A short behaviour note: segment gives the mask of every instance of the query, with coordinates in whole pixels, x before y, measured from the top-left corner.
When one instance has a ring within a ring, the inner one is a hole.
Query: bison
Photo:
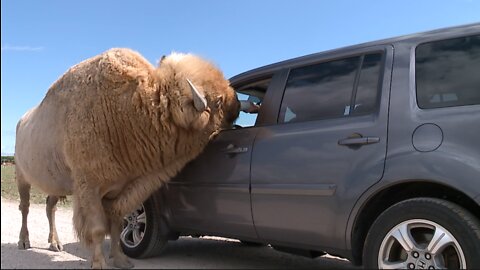
[[[219,69],[209,62],[192,54],[173,53],[163,58],[156,68],[137,52],[129,49],[115,48],[73,66],[51,86],[40,104],[26,113],[17,124],[15,157],[22,223],[18,245],[20,249],[30,248],[27,225],[30,186],[34,185],[47,194],[47,215],[50,226],[49,242],[51,250],[63,250],[56,231],[54,218],[56,202],[65,195],[73,195],[73,223],[77,238],[92,251],[92,268],[103,268],[108,267],[101,247],[106,235],[111,235],[111,254],[115,267],[129,268],[134,266],[120,248],[120,236],[123,216],[132,211],[160,187],[179,172],[187,163],[199,155],[210,140],[221,130],[232,125],[239,114],[240,104],[234,91]]]

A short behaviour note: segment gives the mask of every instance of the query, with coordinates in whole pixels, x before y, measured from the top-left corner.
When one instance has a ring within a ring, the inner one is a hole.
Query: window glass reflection
[[[416,50],[416,75],[417,101],[420,108],[432,108],[456,106],[480,104],[480,36],[477,35],[428,43],[419,45]]]

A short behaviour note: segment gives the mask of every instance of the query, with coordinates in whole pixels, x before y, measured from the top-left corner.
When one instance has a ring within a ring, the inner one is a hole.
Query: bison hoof
[[[59,242],[54,243],[56,242],[50,244],[49,250],[53,251],[58,252],[63,250],[63,247],[61,243]]]
[[[114,257],[113,261],[113,265],[118,268],[126,269],[133,268],[134,266],[134,264],[128,259],[126,255],[122,254],[122,255]]]
[[[108,266],[105,261],[104,259],[100,259],[100,260],[93,261],[91,267],[93,269],[107,269],[108,267]]]
[[[21,249],[29,249],[31,247],[30,244],[29,240],[23,240],[25,241],[20,240],[18,243],[18,248]]]

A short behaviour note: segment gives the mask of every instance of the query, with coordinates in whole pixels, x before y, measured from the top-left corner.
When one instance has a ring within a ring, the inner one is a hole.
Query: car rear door
[[[278,124],[261,127],[255,141],[252,155],[251,184],[252,211],[256,230],[260,238],[274,245],[285,245],[312,248],[329,247],[333,249],[345,249],[346,224],[351,210],[357,199],[366,189],[381,179],[384,168],[387,140],[388,101],[390,88],[390,76],[393,57],[393,50],[391,46],[376,46],[355,51],[311,60],[308,63],[298,63],[291,67],[286,82],[282,101],[279,105]]]

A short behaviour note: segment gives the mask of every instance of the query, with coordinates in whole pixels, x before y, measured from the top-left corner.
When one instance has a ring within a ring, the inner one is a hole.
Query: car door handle
[[[236,154],[248,152],[248,148],[246,147],[238,147],[232,144],[229,144],[223,151],[224,153],[229,154]]]
[[[362,135],[355,133],[347,138],[341,139],[338,142],[339,145],[350,146],[358,146],[372,144],[377,143],[381,140],[380,139],[379,137],[369,136],[363,137]]]

